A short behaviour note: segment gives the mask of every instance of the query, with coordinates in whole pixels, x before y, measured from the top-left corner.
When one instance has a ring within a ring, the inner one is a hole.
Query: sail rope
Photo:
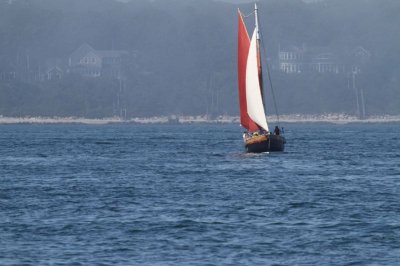
[[[280,122],[278,108],[277,106],[275,94],[270,73],[270,68],[269,63],[267,59],[265,59],[266,64],[266,68],[269,84],[271,89],[274,106],[275,112],[276,114],[278,127],[280,127]],[[259,29],[259,34],[262,41],[261,41],[263,53],[265,55],[267,54],[266,51],[264,39],[263,35],[261,30]],[[260,25],[259,21],[258,24],[259,25]],[[263,78],[263,82],[264,84],[264,80]],[[254,13],[253,11],[252,13]],[[258,27],[260,28],[260,26]]]
[[[242,17],[246,18],[251,16],[256,12],[254,11],[253,11],[250,13],[246,15],[244,14],[240,11],[240,13],[242,16]]]

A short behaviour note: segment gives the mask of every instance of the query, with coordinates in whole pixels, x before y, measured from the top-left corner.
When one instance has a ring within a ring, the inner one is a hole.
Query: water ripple
[[[96,126],[70,125],[34,126],[30,125],[0,126],[0,183],[0,265],[7,265],[396,265],[400,259],[400,167],[398,163],[400,145],[399,124],[373,125],[311,125],[294,124],[286,126],[287,147],[285,153],[245,154],[241,141],[240,129],[233,125],[118,125]],[[378,137],[389,141],[376,143]]]

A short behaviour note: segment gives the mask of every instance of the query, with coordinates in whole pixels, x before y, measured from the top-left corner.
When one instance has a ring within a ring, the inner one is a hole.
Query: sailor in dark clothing
[[[280,130],[278,126],[276,126],[274,130],[274,134],[276,135],[280,135]]]

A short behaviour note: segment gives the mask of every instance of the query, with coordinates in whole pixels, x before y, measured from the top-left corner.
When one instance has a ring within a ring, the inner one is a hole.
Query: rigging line
[[[277,123],[280,128],[280,122],[278,109],[277,107],[275,93],[273,88],[272,81],[270,73],[270,69],[269,65],[268,60],[265,59],[266,63],[266,67],[269,84],[270,85],[273,99],[274,106],[277,118]],[[264,41],[263,35],[261,30],[259,30],[259,34],[261,39],[262,47],[264,55],[266,55],[266,51]],[[259,25],[260,25],[259,21],[258,24]],[[260,26],[259,27],[260,29]]]
[[[240,11],[240,14],[244,17],[242,18],[246,18],[249,17],[255,13],[255,11],[253,11],[250,13],[246,15]]]

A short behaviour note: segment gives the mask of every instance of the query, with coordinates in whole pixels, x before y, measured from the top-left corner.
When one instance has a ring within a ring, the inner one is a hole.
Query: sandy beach
[[[0,124],[78,124],[99,125],[121,123],[154,124],[163,124],[180,123],[184,124],[197,123],[240,123],[239,117],[235,116],[220,116],[212,119],[204,115],[202,116],[168,116],[146,117],[142,117],[123,119],[119,117],[99,118],[69,117],[10,117],[0,116]],[[355,116],[346,114],[331,114],[315,115],[292,114],[288,115],[281,115],[279,118],[279,122],[284,123],[332,123],[336,124],[357,123],[389,123],[400,122],[400,115],[390,115],[370,116],[361,120]],[[267,118],[270,123],[277,123],[277,116],[269,116]]]

